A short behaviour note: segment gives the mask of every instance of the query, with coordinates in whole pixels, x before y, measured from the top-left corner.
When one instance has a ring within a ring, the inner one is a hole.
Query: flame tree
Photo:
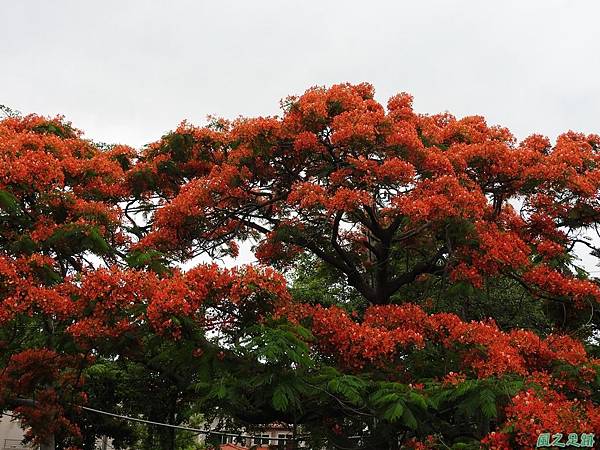
[[[506,128],[488,126],[480,116],[457,119],[449,114],[415,114],[409,94],[393,96],[384,107],[374,99],[373,86],[362,84],[315,88],[282,102],[282,116],[231,120],[212,119],[205,128],[184,124],[138,152],[124,146],[100,146],[86,140],[63,119],[5,118],[0,128],[0,290],[1,406],[14,409],[38,440],[56,432],[66,444],[80,445],[86,432],[77,408],[96,399],[88,384],[104,365],[122,360],[154,372],[167,389],[163,420],[177,424],[186,419],[183,410],[216,411],[244,426],[279,421],[297,425],[314,448],[534,448],[539,433],[599,433],[597,334],[600,287],[577,262],[582,248],[597,256],[593,238],[600,215],[600,136],[567,132],[553,143],[538,134],[518,142]],[[199,256],[237,256],[239,246],[251,247],[257,264],[230,269],[200,264],[186,271],[177,268]],[[18,404],[22,397],[37,399],[35,407]],[[173,438],[164,440],[163,448],[173,448]]]

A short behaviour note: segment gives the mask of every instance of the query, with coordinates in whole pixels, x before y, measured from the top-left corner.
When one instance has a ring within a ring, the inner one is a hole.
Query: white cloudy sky
[[[184,119],[201,124],[208,113],[223,116],[276,114],[281,97],[302,92],[308,87],[345,81],[374,83],[381,101],[402,90],[414,94],[416,110],[431,113],[448,110],[457,115],[482,114],[491,122],[508,126],[520,137],[536,131],[553,137],[568,129],[600,132],[600,3],[595,0],[461,1],[259,1],[156,1],[0,0],[0,102],[26,113],[64,114],[90,138],[139,146],[152,141]]]
[[[107,0],[99,1],[63,0],[0,0],[0,103],[26,113],[63,114],[92,139],[140,146],[156,139],[184,119],[201,124],[208,114],[226,117],[278,114],[278,100],[290,94],[297,94],[314,85],[368,81],[374,84],[381,102],[401,90],[413,93],[417,111],[432,113],[448,110],[458,116],[482,114],[492,123],[508,126],[520,139],[535,131],[553,137],[568,129],[600,133],[600,3],[596,0],[508,0],[333,1],[261,1]]]

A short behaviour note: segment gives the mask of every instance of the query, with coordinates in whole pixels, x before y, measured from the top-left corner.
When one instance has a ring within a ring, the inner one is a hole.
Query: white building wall
[[[30,449],[33,447],[26,447],[21,443],[24,437],[24,430],[20,427],[19,422],[6,415],[0,416],[0,450],[15,450]]]

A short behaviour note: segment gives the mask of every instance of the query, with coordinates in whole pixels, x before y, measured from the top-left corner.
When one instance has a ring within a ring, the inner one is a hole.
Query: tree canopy
[[[203,128],[186,123],[140,150],[88,141],[63,118],[11,115],[0,121],[0,409],[12,409],[38,442],[55,432],[62,447],[87,445],[95,434],[108,434],[128,446],[128,430],[114,420],[96,426],[79,408],[98,405],[174,424],[186,423],[195,414],[222,416],[245,428],[276,421],[299,426],[312,448],[424,449],[429,448],[533,448],[540,433],[600,433],[598,319],[599,284],[580,264],[582,249],[598,257],[594,239],[600,219],[600,136],[568,131],[553,143],[538,134],[519,141],[505,128],[488,125],[479,115],[458,119],[448,113],[429,115],[414,113],[410,94],[398,94],[381,106],[370,84],[341,84],[327,88],[317,87],[282,102],[282,116],[228,120],[212,118]],[[250,249],[257,263],[230,268],[215,264],[196,264],[197,256],[238,256],[240,246]],[[145,448],[175,448],[174,436],[161,435],[155,443],[148,437]],[[34,406],[18,403],[22,398],[35,399]]]

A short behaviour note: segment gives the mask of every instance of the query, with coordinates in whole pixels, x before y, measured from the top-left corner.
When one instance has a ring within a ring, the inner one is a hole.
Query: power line
[[[80,406],[82,409],[100,414],[106,415],[125,420],[138,422],[153,425],[173,428],[199,434],[211,435],[212,434],[231,437],[235,437],[247,439],[265,439],[281,441],[301,441],[306,439],[310,435],[303,435],[290,438],[268,438],[264,436],[235,433],[215,431],[211,430],[204,430],[196,428],[170,424],[142,419],[129,416],[122,415],[84,406]],[[362,439],[366,436],[355,435],[357,436],[348,436],[347,439]]]
[[[217,431],[210,430],[206,430],[178,425],[170,424],[142,419],[101,410],[83,406],[79,406],[84,410],[125,420],[148,424],[151,425],[160,426],[182,430],[198,434],[203,434],[210,435],[212,434],[231,437],[235,437],[247,439],[261,438],[265,439],[267,438],[261,436]],[[300,437],[284,438],[268,438],[272,440],[285,441],[298,441],[304,439],[306,436],[298,436]]]
[[[287,437],[282,438],[280,437],[274,438],[257,435],[244,434],[218,431],[214,430],[205,430],[197,428],[164,423],[118,414],[94,408],[78,405],[81,409],[98,414],[105,415],[124,420],[147,424],[150,425],[166,427],[190,432],[195,434],[216,435],[247,439],[265,439],[281,441],[301,441],[306,439],[309,435],[303,435],[289,438]],[[359,439],[364,438],[364,436],[349,436],[348,439]],[[6,413],[3,414],[16,419],[19,417]],[[31,402],[35,404],[35,401],[24,399],[20,399],[23,401]]]

